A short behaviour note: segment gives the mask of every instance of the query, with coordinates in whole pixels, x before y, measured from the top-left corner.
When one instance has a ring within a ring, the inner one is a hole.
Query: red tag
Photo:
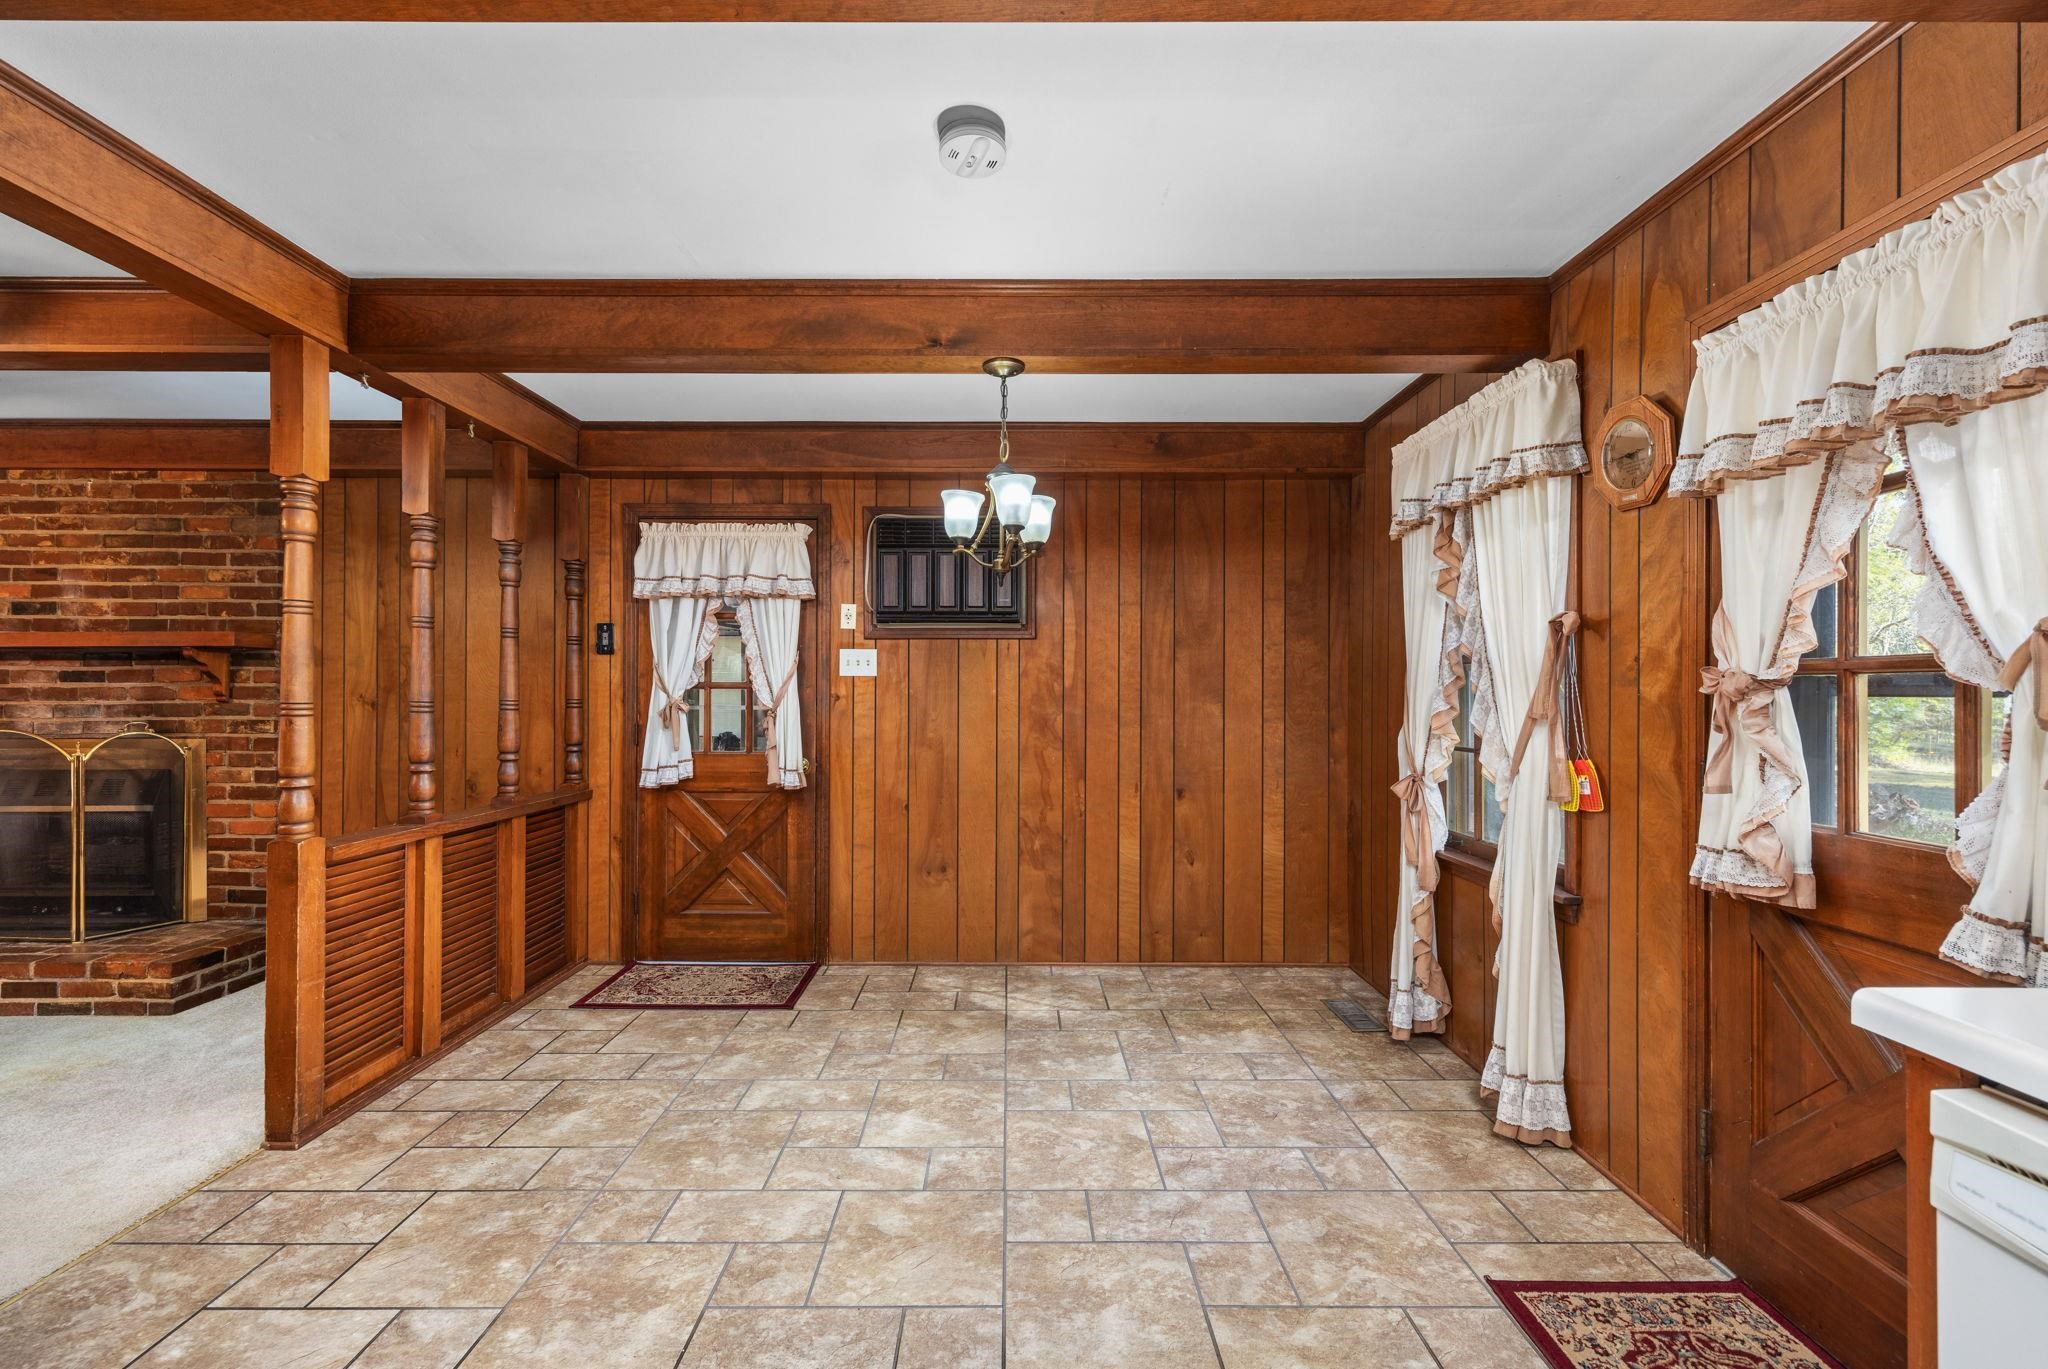
[[[1597,770],[1589,757],[1572,760],[1571,765],[1575,778],[1577,803],[1574,811],[1585,812],[1604,812],[1604,799]]]

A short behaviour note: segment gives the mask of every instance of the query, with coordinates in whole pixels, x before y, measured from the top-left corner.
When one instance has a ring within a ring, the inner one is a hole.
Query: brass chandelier
[[[1036,477],[1014,471],[1009,464],[1009,441],[1007,429],[1009,380],[1026,368],[1017,358],[997,357],[983,362],[983,371],[999,379],[1001,389],[998,462],[985,479],[984,491],[950,489],[942,491],[943,524],[956,552],[1001,575],[1041,553],[1050,536],[1055,499],[1033,493]]]

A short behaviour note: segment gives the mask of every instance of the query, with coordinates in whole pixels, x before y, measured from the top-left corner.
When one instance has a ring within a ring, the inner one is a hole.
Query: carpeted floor
[[[0,1232],[0,1300],[14,1293],[139,1220],[256,1148],[261,1141],[263,990],[258,986],[171,1017],[0,1018]]]

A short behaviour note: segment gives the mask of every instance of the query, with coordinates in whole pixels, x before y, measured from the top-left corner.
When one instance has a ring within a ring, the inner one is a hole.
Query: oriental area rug
[[[1741,1282],[1587,1282],[1487,1280],[1498,1297],[1554,1369],[1841,1369],[1840,1365]]]
[[[791,1008],[818,969],[818,962],[780,963],[634,962],[630,963],[576,1003],[577,1007],[599,1008],[725,1010]]]

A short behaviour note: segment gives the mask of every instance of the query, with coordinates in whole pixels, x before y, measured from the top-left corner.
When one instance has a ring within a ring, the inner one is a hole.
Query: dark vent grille
[[[871,607],[874,625],[884,628],[1022,630],[1028,625],[1028,570],[1016,570],[1000,576],[954,552],[940,516],[898,514],[879,511],[872,521],[873,574]]]

